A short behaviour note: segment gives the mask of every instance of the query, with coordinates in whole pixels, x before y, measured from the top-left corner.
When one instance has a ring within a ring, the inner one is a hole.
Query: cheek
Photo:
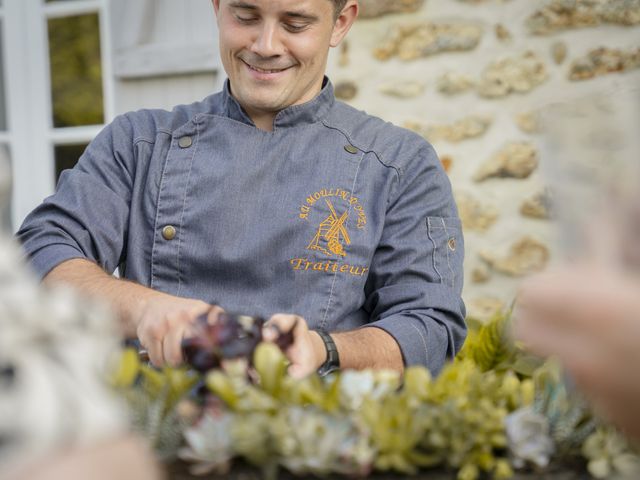
[[[307,64],[316,63],[325,56],[328,44],[328,37],[323,32],[304,35],[299,35],[292,38],[288,43],[288,47],[289,53],[300,61]]]
[[[295,49],[297,50],[290,52],[302,65],[311,66],[315,65],[319,61],[320,57],[320,52],[310,49],[308,50],[300,48]]]
[[[227,23],[220,25],[219,40],[219,46],[220,52],[229,54],[242,49],[247,41],[248,41],[246,32],[239,28],[233,24],[227,22]]]

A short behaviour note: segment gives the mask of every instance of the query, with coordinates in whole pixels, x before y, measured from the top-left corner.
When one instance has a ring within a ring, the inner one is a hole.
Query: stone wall
[[[355,24],[345,44],[331,54],[329,72],[338,94],[351,105],[422,134],[435,146],[451,179],[463,222],[466,242],[465,283],[464,296],[470,315],[482,317],[513,300],[520,278],[542,268],[559,257],[552,215],[553,196],[548,193],[549,175],[544,167],[545,143],[538,112],[553,103],[599,93],[605,95],[640,84],[640,0],[361,0],[363,15]],[[628,127],[640,130],[640,124]]]

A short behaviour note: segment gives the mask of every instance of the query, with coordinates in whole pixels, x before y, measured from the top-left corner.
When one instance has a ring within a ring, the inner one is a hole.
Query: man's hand
[[[156,366],[167,364],[174,366],[183,362],[181,344],[183,338],[194,334],[195,321],[201,315],[208,312],[208,322],[214,322],[223,310],[199,300],[182,298],[159,292],[135,283],[113,277],[96,264],[84,259],[71,259],[55,267],[44,279],[45,284],[66,284],[83,293],[99,300],[105,301],[113,308],[120,319],[124,336],[137,336],[148,352],[151,360]]]
[[[219,314],[224,310],[217,306],[212,306],[200,300],[182,298],[169,295],[158,292],[156,295],[148,297],[141,305],[137,318],[137,336],[141,344],[146,348],[152,363],[157,366],[167,364],[171,366],[177,366],[184,361],[181,348],[182,340],[187,337],[197,335],[196,319],[207,312],[208,322],[212,323],[216,321]]]
[[[326,359],[326,352],[323,341],[315,331],[309,330],[307,323],[303,318],[295,315],[283,314],[276,314],[269,319],[265,324],[264,329],[264,339],[268,341],[274,341],[277,337],[278,332],[273,330],[275,326],[280,333],[288,332],[293,329],[293,344],[286,350],[285,354],[291,363],[289,367],[289,374],[295,378],[302,378],[312,373],[320,367]]]
[[[372,327],[343,332],[331,333],[339,354],[341,368],[362,369],[388,369],[403,372],[404,364],[401,351],[395,339],[382,329]],[[277,314],[266,322],[264,336],[265,340],[272,341],[277,338],[277,334],[269,326],[276,326],[280,332],[289,332],[293,327],[294,341],[285,353],[290,362],[289,373],[296,378],[301,378],[315,371],[326,361],[327,355],[324,343],[320,336],[314,331],[309,329],[307,323],[302,317],[286,314]]]
[[[43,280],[48,284],[68,284],[85,294],[108,303],[116,312],[121,321],[123,333],[129,336],[137,335],[144,347],[148,350],[151,361],[157,366],[167,364],[176,365],[182,362],[181,341],[197,332],[195,322],[200,315],[209,311],[208,322],[215,322],[222,309],[198,300],[181,298],[159,292],[135,283],[112,277],[96,264],[84,259],[71,259],[55,267]],[[350,332],[331,333],[339,352],[341,367],[359,369],[366,368],[403,370],[403,359],[399,346],[393,337],[380,328],[361,328]],[[275,325],[282,332],[289,332],[293,327],[294,341],[290,348],[285,352],[291,363],[290,374],[300,379],[316,370],[326,361],[326,351],[323,341],[316,332],[309,330],[307,323],[302,317],[286,314],[276,314],[266,324]],[[273,340],[277,337],[276,333],[265,328],[265,340]]]

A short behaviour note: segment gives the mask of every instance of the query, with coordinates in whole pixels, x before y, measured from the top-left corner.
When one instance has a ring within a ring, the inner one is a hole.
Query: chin
[[[257,101],[252,103],[255,109],[265,112],[271,112],[276,113],[286,108],[288,105],[276,105],[267,101],[263,102]]]
[[[279,104],[281,103],[274,100],[277,98],[277,93],[265,92],[259,95],[249,95],[245,97],[247,104],[251,105],[258,109],[266,111],[278,111],[286,107]]]

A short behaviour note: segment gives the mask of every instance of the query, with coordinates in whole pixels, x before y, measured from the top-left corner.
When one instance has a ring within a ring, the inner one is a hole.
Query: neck
[[[275,118],[279,111],[268,111],[251,108],[239,102],[242,107],[257,128],[261,130],[269,132],[273,131]],[[312,85],[308,92],[311,92],[297,102],[292,105],[296,105],[308,102],[314,99],[322,90],[324,79],[324,74]],[[230,94],[233,96],[232,89]]]
[[[275,117],[277,113],[271,112],[262,112],[252,111],[245,108],[245,110],[257,128],[269,132],[273,131],[273,125]]]

